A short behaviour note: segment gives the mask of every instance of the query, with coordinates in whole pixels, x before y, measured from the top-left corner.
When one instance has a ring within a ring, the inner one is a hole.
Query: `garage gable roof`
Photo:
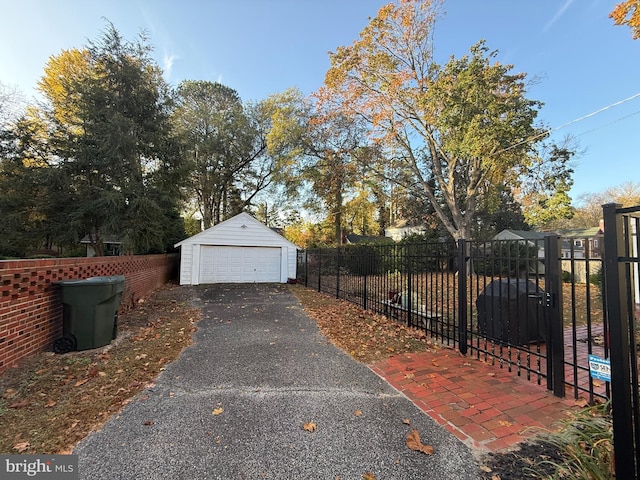
[[[296,249],[300,248],[256,219],[248,213],[243,212],[210,228],[173,245],[177,247],[190,244],[197,244],[230,245],[240,244],[247,246],[260,246],[264,244],[265,240],[268,240],[264,246],[288,246]],[[257,240],[256,233],[258,231],[260,240]],[[238,241],[246,237],[246,241]],[[233,235],[231,244],[229,241]]]

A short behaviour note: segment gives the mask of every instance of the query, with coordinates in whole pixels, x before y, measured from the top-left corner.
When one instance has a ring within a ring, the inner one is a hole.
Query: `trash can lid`
[[[113,276],[102,276],[90,277],[84,280],[87,282],[105,284],[110,284],[124,282],[126,277],[122,275],[115,275]]]
[[[86,286],[90,284],[95,285],[108,285],[113,284],[124,283],[127,278],[123,275],[115,275],[113,276],[101,276],[91,277],[84,279],[74,279],[58,281],[53,283],[54,285],[69,286]]]

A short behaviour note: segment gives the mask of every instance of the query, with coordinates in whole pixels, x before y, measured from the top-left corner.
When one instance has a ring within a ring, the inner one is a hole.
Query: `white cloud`
[[[174,62],[178,57],[172,54],[169,54],[165,53],[163,57],[163,71],[167,78],[171,76],[172,69]]]
[[[570,6],[573,2],[575,0],[566,0],[564,4],[562,6],[554,15],[548,23],[547,21],[547,23],[543,29],[543,33],[549,30],[562,16]]]

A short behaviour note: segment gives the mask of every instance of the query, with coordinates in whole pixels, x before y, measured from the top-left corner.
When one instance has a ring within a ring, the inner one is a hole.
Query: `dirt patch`
[[[564,460],[558,448],[548,443],[531,441],[523,443],[515,450],[507,452],[487,454],[481,467],[481,479],[486,480],[511,480],[534,479],[550,477],[555,473],[554,463],[562,464]]]
[[[134,309],[119,317],[119,337],[109,345],[98,349],[57,355],[52,352],[42,352],[26,359],[0,376],[0,422],[4,426],[0,432],[0,452],[12,454],[21,453],[68,453],[75,444],[93,430],[100,428],[109,417],[120,410],[139,392],[150,385],[166,364],[174,360],[191,341],[191,335],[200,316],[200,311],[190,306],[190,290],[169,283],[138,303]]]

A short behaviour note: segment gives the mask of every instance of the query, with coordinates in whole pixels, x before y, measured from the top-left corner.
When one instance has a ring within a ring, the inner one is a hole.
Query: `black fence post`
[[[467,291],[466,250],[467,241],[463,239],[458,241],[458,269],[457,271],[458,279],[458,347],[460,352],[465,356],[467,352],[467,315],[468,311],[467,298]]]
[[[406,304],[407,326],[411,326],[413,321],[412,308],[413,310],[412,301],[413,292],[412,279],[412,266],[411,247],[411,243],[404,244],[405,254],[405,262],[407,274],[407,293]]]
[[[562,264],[560,255],[561,249],[561,238],[556,235],[546,235],[544,239],[545,265],[545,292],[539,300],[544,310],[544,317],[547,323],[547,389],[552,390],[556,397],[565,397],[564,335],[563,313]]]
[[[308,286],[308,275],[309,271],[308,264],[308,250],[305,250],[305,288],[309,287]]]
[[[630,292],[625,288],[626,282],[625,263],[620,260],[625,251],[625,244],[623,218],[617,213],[621,205],[611,203],[602,206],[605,227],[604,238],[604,272],[605,276],[607,317],[609,322],[610,360],[614,450],[615,454],[615,467],[616,479],[638,478],[637,458],[639,446],[635,444],[634,425],[634,408],[631,389],[631,379],[629,321],[628,296]]]
[[[367,310],[368,308],[368,303],[367,298],[368,300],[367,278],[367,275],[365,272],[363,280],[363,309]]]
[[[322,266],[322,249],[318,249],[318,288],[317,286],[318,292],[321,292],[321,286]]]
[[[340,271],[341,249],[339,246],[336,250],[336,298],[340,298]]]

